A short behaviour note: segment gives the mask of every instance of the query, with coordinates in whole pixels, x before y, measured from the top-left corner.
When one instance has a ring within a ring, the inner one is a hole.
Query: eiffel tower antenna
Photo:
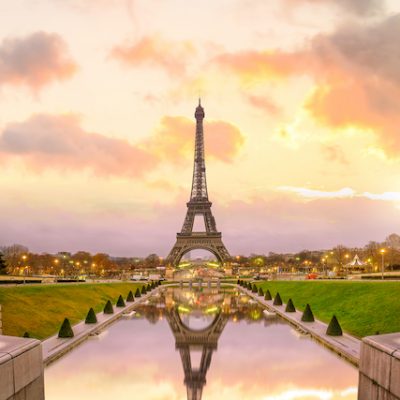
[[[199,96],[199,103],[195,110],[196,127],[195,134],[195,142],[194,161],[192,185],[190,199],[187,205],[187,213],[180,233],[177,234],[177,240],[166,260],[167,264],[173,266],[177,266],[182,256],[191,250],[196,249],[202,249],[207,250],[214,254],[220,263],[222,264],[230,258],[229,252],[227,250],[222,241],[222,233],[217,231],[216,223],[211,211],[211,203],[208,198],[207,184],[206,179],[205,154],[203,123],[205,115],[204,109],[201,104],[201,100]],[[196,216],[202,216],[204,220],[205,232],[193,232],[194,221]]]

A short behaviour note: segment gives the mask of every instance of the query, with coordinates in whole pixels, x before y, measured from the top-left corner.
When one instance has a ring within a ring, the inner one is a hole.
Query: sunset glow
[[[224,233],[224,242],[232,255],[325,248],[340,244],[360,247],[370,240],[381,241],[398,228],[400,217],[400,46],[400,5],[398,1],[362,0],[345,1],[319,0],[232,0],[189,2],[182,0],[13,0],[0,3],[0,124],[1,244],[22,243],[34,251],[92,251],[124,256],[156,253],[166,257],[183,222],[190,193],[195,126],[194,111],[200,96],[206,117],[204,121],[208,191],[219,230]],[[303,398],[289,393],[266,398],[271,399]],[[317,392],[315,398],[332,398]]]

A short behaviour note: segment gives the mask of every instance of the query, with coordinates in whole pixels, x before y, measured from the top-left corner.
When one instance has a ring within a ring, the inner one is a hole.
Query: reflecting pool
[[[136,314],[130,319],[122,319],[94,338],[89,340],[45,369],[46,400],[109,400],[113,399],[170,400],[310,400],[352,400],[357,398],[358,372],[356,368],[293,328],[279,317],[265,316],[262,307],[248,296],[235,290],[165,288],[136,310]]]

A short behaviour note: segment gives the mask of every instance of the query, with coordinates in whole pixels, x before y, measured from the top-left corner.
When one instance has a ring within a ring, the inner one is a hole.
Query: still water
[[[121,319],[98,336],[87,341],[45,369],[46,400],[109,400],[114,399],[171,400],[348,400],[357,398],[358,370],[306,336],[302,335],[278,317],[268,317],[264,315],[263,308],[246,295],[232,290],[165,288],[138,309],[132,319]]]

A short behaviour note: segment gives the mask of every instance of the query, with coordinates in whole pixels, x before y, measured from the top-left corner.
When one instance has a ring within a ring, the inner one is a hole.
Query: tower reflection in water
[[[184,383],[187,389],[187,400],[201,400],[203,389],[206,384],[206,376],[211,364],[213,352],[217,350],[219,339],[228,321],[248,320],[248,322],[261,320],[263,316],[263,308],[246,295],[231,290],[226,292],[220,289],[207,289],[203,288],[191,289],[173,289],[165,290],[159,293],[158,297],[152,298],[149,303],[137,309],[138,313],[155,324],[160,318],[166,318],[174,336],[176,349],[180,353],[184,374]],[[276,320],[266,321],[266,323],[280,323]]]

